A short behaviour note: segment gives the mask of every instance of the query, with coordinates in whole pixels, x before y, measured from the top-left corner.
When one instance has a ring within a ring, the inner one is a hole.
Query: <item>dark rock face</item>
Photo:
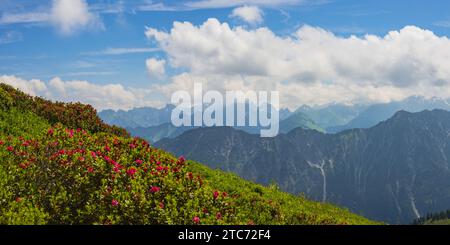
[[[263,138],[230,128],[201,128],[188,131],[174,139],[166,139],[159,142],[158,146],[179,155],[205,163],[212,167],[234,172],[247,179],[264,184],[275,182],[284,190],[295,194],[303,193],[311,199],[338,204],[366,217],[390,223],[408,223],[419,216],[431,212],[445,210],[450,207],[450,113],[442,110],[436,110],[417,113],[398,112],[392,118],[369,129],[357,129],[345,131],[338,134],[325,134],[312,130],[296,129],[286,134],[281,134],[274,138]]]

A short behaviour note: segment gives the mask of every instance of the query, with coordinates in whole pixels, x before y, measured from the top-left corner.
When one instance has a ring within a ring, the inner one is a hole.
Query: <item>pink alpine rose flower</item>
[[[185,159],[184,156],[180,156],[177,162],[178,165],[183,165],[185,163]]]
[[[114,199],[113,199],[111,203],[112,206],[115,207],[119,205],[119,204],[118,200]]]
[[[114,172],[119,173],[120,171],[120,167],[122,166],[119,165],[115,165],[115,167],[113,169]]]
[[[200,222],[200,218],[196,216],[193,218],[193,222],[196,224],[199,224]]]
[[[150,192],[153,193],[158,193],[161,189],[161,188],[156,186],[152,186],[150,189]]]
[[[214,199],[217,199],[220,193],[218,191],[214,191],[213,195]]]
[[[133,168],[131,168],[127,170],[127,174],[132,177],[134,177],[135,173],[136,175],[137,169]]]

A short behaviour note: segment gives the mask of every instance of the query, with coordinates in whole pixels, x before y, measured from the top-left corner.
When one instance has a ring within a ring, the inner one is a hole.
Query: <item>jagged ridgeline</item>
[[[29,96],[4,84],[0,84],[0,224],[7,224],[379,224],[332,205],[314,202],[279,191],[276,186],[265,187],[246,181],[234,175],[211,169],[197,163],[187,161],[182,157],[178,158],[151,146],[144,140],[129,137],[123,129],[106,125],[98,118],[94,109],[90,105],[56,103],[40,98]]]

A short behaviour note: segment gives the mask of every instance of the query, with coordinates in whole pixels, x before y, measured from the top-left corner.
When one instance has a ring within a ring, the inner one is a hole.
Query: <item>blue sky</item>
[[[348,38],[352,35],[362,38],[367,34],[383,37],[390,31],[399,31],[406,26],[414,26],[423,30],[432,31],[436,37],[445,37],[450,35],[450,2],[442,0],[423,1],[419,0],[365,0],[327,0],[311,1],[303,0],[247,1],[243,0],[229,1],[214,0],[184,1],[114,1],[76,0],[82,4],[75,7],[87,7],[75,16],[75,20],[65,19],[64,14],[56,11],[54,5],[59,1],[0,0],[0,75],[7,75],[26,80],[37,79],[47,82],[56,77],[64,81],[81,80],[97,85],[120,84],[126,88],[146,89],[155,84],[166,84],[173,83],[173,77],[183,73],[194,73],[195,68],[185,65],[176,65],[177,57],[173,58],[169,47],[162,48],[162,41],[154,40],[145,34],[148,27],[170,34],[175,22],[188,22],[198,28],[210,18],[216,18],[220,24],[228,23],[231,29],[241,27],[250,32],[259,28],[266,28],[276,36],[282,38],[291,36],[300,28],[305,25],[326,30],[338,37]],[[246,20],[241,16],[232,14],[234,10],[243,6],[254,7],[259,10],[261,20],[252,21]],[[163,75],[154,77],[145,62],[152,58],[165,61]],[[281,76],[277,82],[281,83],[288,79]],[[387,99],[401,98],[400,94]],[[295,102],[285,102],[290,106]],[[83,19],[77,15],[86,15]]]

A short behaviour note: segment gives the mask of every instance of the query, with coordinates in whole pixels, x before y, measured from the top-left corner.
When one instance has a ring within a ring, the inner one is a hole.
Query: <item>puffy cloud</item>
[[[243,7],[235,8],[231,13],[230,17],[234,18],[238,18],[250,24],[259,24],[263,22],[263,13],[261,9],[256,6],[241,6]]]
[[[343,37],[323,29],[309,26],[303,26],[289,36],[278,36],[266,27],[253,30],[247,30],[241,27],[232,28],[226,23],[221,23],[216,19],[209,19],[201,25],[195,26],[188,22],[174,22],[172,29],[168,32],[147,28],[146,34],[148,38],[155,40],[168,57],[170,66],[189,71],[184,76],[203,80],[211,87],[225,89],[229,87],[240,87],[256,90],[274,89],[279,90],[283,105],[293,108],[303,103],[318,104],[333,102],[342,102],[349,103],[357,101],[376,102],[401,99],[413,95],[449,97],[450,85],[450,40],[446,37],[437,36],[433,32],[413,26],[407,26],[400,30],[390,32],[383,36],[372,35]],[[179,76],[174,78],[167,88],[182,84],[176,81]]]
[[[73,80],[71,81],[64,81],[60,78],[56,77],[47,82],[35,79],[31,80],[27,80],[14,76],[0,76],[0,82],[8,84],[28,94],[35,96],[41,96],[55,101],[74,102],[79,102],[93,105],[97,110],[110,109],[128,109],[141,106],[154,106],[159,107],[163,105],[158,99],[152,100],[153,97],[151,89],[141,89],[127,88],[119,84],[113,84],[99,85],[84,81]]]
[[[82,28],[91,27],[99,28],[103,28],[103,25],[98,16],[90,12],[89,11],[87,2],[84,0],[53,0],[53,3],[51,11],[51,20],[54,25],[64,34],[70,34]]]
[[[0,76],[0,82],[5,83],[14,87],[24,92],[33,96],[40,95],[46,91],[47,87],[45,83],[37,79],[27,80],[13,76],[7,76],[3,75],[5,76]]]
[[[135,103],[137,99],[132,92],[126,89],[121,84],[116,84],[98,85],[90,83],[86,81],[64,81],[57,77],[50,80],[48,84],[50,95],[50,97],[56,100],[73,101],[82,100],[82,102],[94,105],[97,108],[116,108],[120,106],[130,107]]]
[[[62,34],[69,35],[76,31],[87,28],[96,29],[103,29],[104,27],[102,22],[99,16],[90,11],[86,0],[53,0],[50,9],[46,11],[15,13],[4,13],[0,19],[0,25],[12,24],[35,23],[44,23],[54,25]]]
[[[160,79],[164,77],[165,75],[165,69],[166,61],[162,59],[161,60],[153,58],[151,58],[146,60],[146,66],[149,74],[151,78]]]

